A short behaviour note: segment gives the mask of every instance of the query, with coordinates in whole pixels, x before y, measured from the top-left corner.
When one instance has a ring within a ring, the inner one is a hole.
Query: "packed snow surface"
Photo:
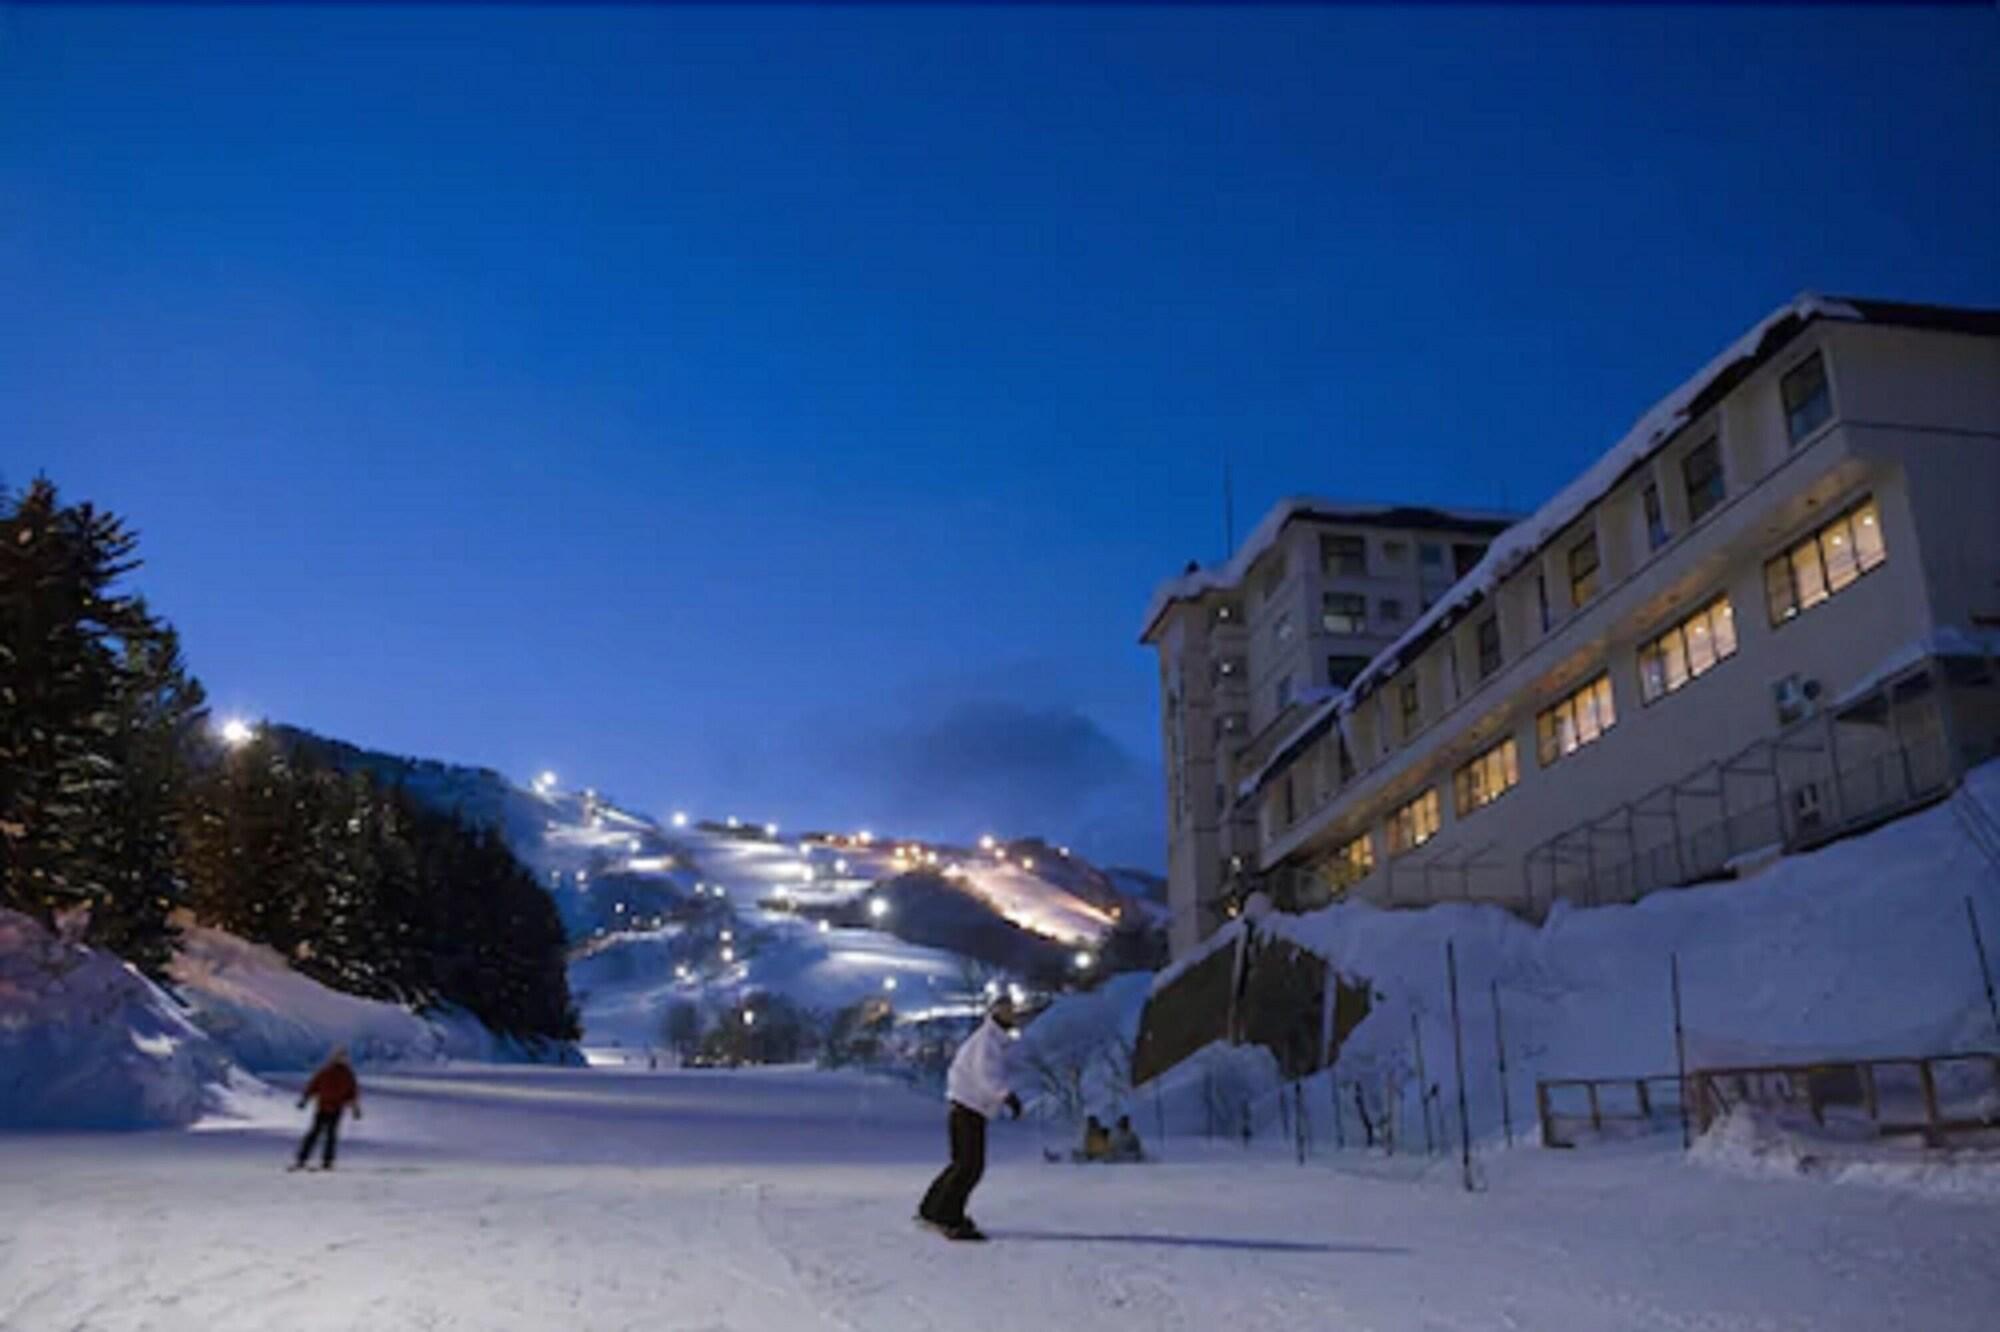
[[[660,1073],[508,1068],[363,1076],[366,1118],[351,1127],[334,1174],[283,1172],[298,1123],[290,1117],[193,1133],[0,1136],[0,1328],[217,1332],[330,1329],[733,1329],[739,1332],[1048,1332],[1052,1329],[1355,1329],[1359,1332],[1807,1330],[1914,1328],[1943,1332],[1989,1328],[2000,1285],[2000,1237],[1990,1205],[1716,1170],[1650,1144],[1588,1152],[1519,1151],[1489,1160],[1484,1192],[1464,1194],[1448,1166],[1360,1159],[1348,1167],[1295,1166],[1281,1151],[1155,1139],[1162,1164],[1100,1168],[1043,1164],[1033,1123],[995,1125],[988,1179],[973,1201],[992,1244],[955,1246],[913,1226],[910,1213],[945,1147],[940,1104],[878,1080],[792,1071]]]

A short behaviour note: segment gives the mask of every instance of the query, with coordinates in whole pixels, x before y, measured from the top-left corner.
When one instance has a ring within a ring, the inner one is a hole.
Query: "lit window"
[[[1639,648],[1638,656],[1641,702],[1650,703],[1676,690],[1735,653],[1737,645],[1731,603],[1725,593]]]
[[[1572,606],[1580,608],[1589,602],[1599,591],[1599,558],[1596,538],[1594,533],[1569,549],[1568,562]]]
[[[1657,485],[1649,483],[1644,489],[1642,497],[1649,549],[1658,549],[1668,541],[1669,535],[1662,504],[1661,494]]]
[[[1821,354],[1815,354],[1785,374],[1781,382],[1781,392],[1787,418],[1789,438],[1796,445],[1831,417],[1830,395]]]
[[[1387,826],[1389,852],[1393,855],[1405,853],[1422,845],[1435,836],[1441,827],[1441,805],[1436,788],[1430,788],[1390,814]]]
[[[1782,623],[1828,599],[1880,565],[1886,558],[1878,507],[1871,496],[1847,510],[1766,563],[1765,576],[1768,609],[1773,625]]]
[[[1212,624],[1219,626],[1239,623],[1241,619],[1241,609],[1234,601],[1225,601],[1215,604],[1212,616]]]
[[[1365,596],[1351,593],[1329,592],[1322,596],[1322,624],[1325,631],[1342,634],[1360,634],[1366,631],[1367,604]]]
[[[1374,870],[1375,862],[1371,835],[1365,832],[1336,848],[1320,866],[1321,874],[1329,880],[1336,890],[1342,890],[1366,878]]]
[[[1462,817],[1491,803],[1519,782],[1518,748],[1514,739],[1510,736],[1459,768],[1454,776],[1457,813]]]
[[[1682,472],[1690,522],[1697,522],[1725,498],[1725,485],[1718,439],[1711,437],[1690,451],[1682,460]]]
[[[1243,678],[1245,668],[1243,659],[1236,657],[1224,657],[1216,660],[1213,675],[1213,682],[1217,684],[1228,684]]]
[[[1322,571],[1327,577],[1360,576],[1367,574],[1366,543],[1363,537],[1327,534],[1320,538]]]
[[[1538,757],[1544,767],[1597,740],[1616,724],[1616,716],[1609,675],[1601,674],[1537,715]]]

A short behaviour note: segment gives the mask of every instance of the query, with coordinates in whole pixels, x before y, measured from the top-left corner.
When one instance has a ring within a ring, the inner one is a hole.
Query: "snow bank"
[[[1777,862],[1752,880],[1659,893],[1632,905],[1579,909],[1561,905],[1539,929],[1491,906],[1451,904],[1410,912],[1343,903],[1306,916],[1270,915],[1262,926],[1326,956],[1340,972],[1372,981],[1380,1000],[1343,1049],[1339,1077],[1372,1078],[1407,1073],[1414,1059],[1413,1016],[1423,1036],[1429,1080],[1453,1087],[1445,945],[1455,945],[1474,1132],[1490,1135],[1501,1123],[1494,1006],[1497,995],[1509,1052],[1508,1090],[1517,1127],[1530,1121],[1537,1077],[1653,1075],[1676,1068],[1668,959],[1678,954],[1690,1065],[1996,1048],[1964,905],[1971,898],[1986,925],[1989,950],[2000,941],[2000,871],[1963,831],[1950,804],[1941,804],[1869,834]],[[1989,763],[1969,776],[1964,798],[2000,807],[2000,763]]]
[[[1755,1177],[1802,1178],[1950,1198],[2000,1202],[2000,1153],[1991,1146],[1933,1152],[1911,1143],[1856,1142],[1825,1134],[1813,1134],[1769,1116],[1739,1109],[1716,1125],[1696,1142],[1691,1155],[1698,1163],[1727,1173]]]
[[[112,955],[61,941],[25,915],[0,909],[0,1128],[126,1129],[184,1126],[209,1113],[229,1110],[236,1095],[257,1092],[259,1085],[234,1068],[226,1052],[199,1029],[164,992]]]
[[[358,997],[332,989],[292,969],[276,951],[216,929],[191,925],[184,927],[182,947],[170,967],[170,978],[197,1025],[247,1068],[260,1071],[295,1070],[316,1067],[333,1045],[346,1044],[357,1063],[382,1063],[458,1059],[488,1062],[575,1062],[564,1047],[530,1048],[493,1033],[464,1011],[447,1010],[419,1015],[400,1005]]]

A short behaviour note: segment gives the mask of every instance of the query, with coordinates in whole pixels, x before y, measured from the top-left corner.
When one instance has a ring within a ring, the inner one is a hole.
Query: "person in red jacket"
[[[338,1127],[342,1112],[351,1105],[355,1119],[361,1119],[358,1082],[350,1064],[345,1046],[334,1048],[327,1060],[314,1074],[302,1091],[298,1106],[303,1109],[309,1099],[316,1100],[317,1104],[312,1126],[300,1144],[293,1169],[303,1169],[316,1143],[323,1141],[322,1168],[328,1170],[334,1168]]]

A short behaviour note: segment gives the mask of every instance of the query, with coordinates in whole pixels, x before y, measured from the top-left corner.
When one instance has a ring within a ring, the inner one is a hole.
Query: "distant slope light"
[[[767,838],[775,838],[779,830],[779,825],[774,822],[768,822],[764,824],[764,832]]]
[[[558,780],[557,775],[552,771],[545,770],[536,777],[534,785],[538,793],[546,794],[555,788]]]
[[[887,900],[880,897],[870,897],[868,908],[870,916],[879,919],[887,915],[890,908]]]
[[[688,826],[689,818],[687,812],[678,810],[672,813],[671,820],[672,826],[676,828],[684,828]]]
[[[223,722],[218,729],[219,736],[226,745],[233,748],[240,748],[255,739],[255,727],[244,719],[237,717],[231,717]]]

